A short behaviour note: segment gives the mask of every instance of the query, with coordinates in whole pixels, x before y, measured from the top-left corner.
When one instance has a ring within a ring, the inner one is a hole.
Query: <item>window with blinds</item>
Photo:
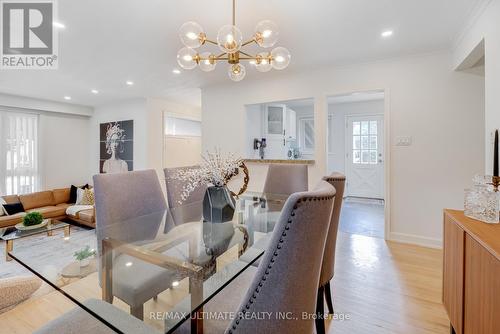
[[[0,193],[5,195],[31,193],[39,190],[40,181],[38,157],[38,134],[39,116],[35,114],[0,111]]]

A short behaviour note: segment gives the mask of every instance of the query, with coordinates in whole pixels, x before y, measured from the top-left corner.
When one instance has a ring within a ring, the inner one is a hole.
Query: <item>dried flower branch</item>
[[[211,185],[219,187],[225,186],[233,176],[237,175],[239,167],[243,164],[243,159],[235,156],[232,152],[226,155],[221,154],[220,150],[216,149],[214,153],[207,152],[205,156],[202,156],[202,162],[200,167],[196,168],[180,170],[172,177],[185,182],[182,192],[180,204],[187,199],[194,190],[202,185]]]

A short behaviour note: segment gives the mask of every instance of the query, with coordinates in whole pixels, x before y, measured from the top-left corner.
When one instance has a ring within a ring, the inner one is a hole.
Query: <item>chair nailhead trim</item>
[[[265,273],[262,277],[255,290],[256,293],[252,294],[251,298],[245,306],[245,308],[240,312],[244,315],[249,308],[250,308],[250,304],[253,304],[254,300],[257,299],[257,295],[260,291],[260,288],[263,287],[263,282],[267,281],[267,276],[272,268],[272,264],[269,264],[265,271]],[[275,259],[278,255],[278,250],[282,249],[282,243],[284,243],[284,238],[287,234],[285,231],[288,231],[293,220],[294,219],[289,219],[285,225],[285,229],[282,233],[282,237],[280,239],[272,258],[270,259],[270,263],[275,263]],[[325,197],[311,197],[297,200],[290,215],[291,217],[295,217],[295,211],[298,207],[298,204],[304,201],[318,201],[331,200],[336,196],[327,196]],[[241,320],[241,316],[235,320],[235,325],[231,326],[235,331]],[[231,334],[233,333],[230,329],[227,333]]]

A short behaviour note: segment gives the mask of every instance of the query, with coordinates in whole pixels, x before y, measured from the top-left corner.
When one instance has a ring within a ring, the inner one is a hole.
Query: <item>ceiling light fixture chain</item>
[[[243,42],[243,35],[236,25],[236,0],[232,0],[232,24],[221,27],[218,32],[216,41],[209,39],[201,26],[195,22],[187,22],[182,25],[179,32],[180,38],[185,47],[180,50],[177,55],[177,60],[180,66],[185,69],[193,69],[198,65],[202,71],[208,72],[214,70],[218,62],[225,61],[229,64],[228,73],[230,78],[234,81],[240,81],[245,77],[246,71],[245,67],[240,61],[248,61],[252,65],[260,72],[268,72],[273,68],[279,70],[286,68],[289,65],[291,57],[290,53],[286,48],[278,47],[270,51],[263,51],[253,55],[242,50],[242,48],[253,43],[265,49],[273,47],[278,40],[278,30],[277,26],[274,22],[267,20],[259,22],[256,26],[254,34],[251,39]],[[208,43],[216,45],[224,52],[217,55],[210,52],[198,52],[195,50]]]

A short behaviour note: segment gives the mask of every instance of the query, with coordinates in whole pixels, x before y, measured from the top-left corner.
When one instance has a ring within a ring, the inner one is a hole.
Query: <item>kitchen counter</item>
[[[250,163],[271,164],[300,164],[313,165],[315,162],[315,160],[306,160],[294,159],[296,160],[288,159],[244,159],[245,164],[246,163]]]

